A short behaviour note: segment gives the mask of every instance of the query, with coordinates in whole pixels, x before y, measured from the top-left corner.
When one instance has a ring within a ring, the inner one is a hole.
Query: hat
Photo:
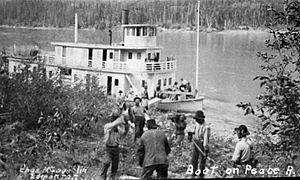
[[[193,118],[196,119],[204,119],[205,117],[203,111],[199,110],[197,111],[196,112]]]
[[[149,119],[148,121],[147,119],[146,125],[148,129],[154,129],[158,127],[158,125],[156,123],[155,119]]]
[[[134,103],[136,99],[139,99],[140,103],[142,100],[141,98],[137,96],[138,97],[136,97],[133,99]]]
[[[234,129],[235,132],[238,133],[239,136],[242,137],[243,137],[250,134],[250,133],[245,125],[240,125],[239,127]]]
[[[123,93],[123,91],[121,90],[119,90],[118,93]]]
[[[186,120],[187,119],[185,115],[183,114],[182,113],[179,117],[179,119],[182,118],[182,120]]]

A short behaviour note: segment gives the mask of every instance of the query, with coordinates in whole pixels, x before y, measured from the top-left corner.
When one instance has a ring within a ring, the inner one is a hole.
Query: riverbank
[[[200,27],[200,32],[205,33],[234,33],[238,32],[238,33],[242,32],[259,33],[264,33],[268,32],[268,29],[266,28],[255,28],[246,27],[248,28],[243,27],[232,29],[226,29],[220,30],[213,28]],[[40,27],[20,26],[16,26],[4,25],[0,25],[0,28],[14,28],[23,29],[42,30],[65,30],[74,31],[74,26],[57,28],[58,27]],[[190,27],[184,28],[167,28],[160,26],[158,27],[158,31],[171,32],[194,32],[197,30],[194,28],[188,28]],[[121,28],[120,24],[119,26],[115,26],[111,28],[100,29],[92,28],[79,28],[79,30],[86,31],[106,30],[111,29],[117,29]]]
[[[206,122],[211,126],[211,135],[209,145],[210,149],[209,158],[206,163],[206,168],[210,169],[215,166],[215,171],[208,174],[205,178],[233,178],[233,174],[226,174],[224,170],[233,168],[231,160],[237,138],[233,133],[233,129],[241,124],[247,125],[251,134],[250,137],[254,139],[255,145],[255,152],[259,149],[262,143],[255,132],[254,126],[248,123],[251,121],[243,115],[242,110],[238,109],[234,104],[211,99],[205,99],[204,111],[206,118]],[[48,167],[56,169],[78,170],[71,176],[86,179],[100,179],[103,161],[105,155],[103,139],[103,121],[97,121],[92,127],[92,133],[86,137],[74,136],[72,139],[72,148],[55,148],[43,157],[43,161],[36,162],[35,164],[24,164],[30,169],[44,169]],[[166,118],[166,113],[158,111],[152,106],[149,112],[150,117],[156,119],[159,128],[167,135],[168,141],[171,147],[171,152],[168,156],[169,165],[168,174],[168,178],[187,178],[191,176],[186,173],[190,164],[192,148],[193,144],[187,140],[187,135],[180,146],[177,145],[175,140],[176,138],[174,134],[175,126],[170,120]],[[136,154],[137,148],[137,144],[133,142],[134,130],[131,128],[126,138],[121,140],[120,157],[120,162],[118,171],[119,179],[138,179],[142,173],[142,169],[138,164],[138,159]],[[255,156],[259,161],[259,168],[277,167],[277,161],[270,159],[267,155]],[[13,179],[23,179],[31,177],[30,173],[22,170],[23,164],[14,165],[14,168],[19,168],[19,170],[10,172]],[[7,124],[2,130],[0,127],[0,132],[9,139],[17,135],[9,135],[17,125],[11,125]],[[28,132],[20,132],[19,136],[35,142],[37,137],[34,131]],[[188,125],[186,132],[195,125],[195,120],[192,118],[193,114],[186,114]],[[2,147],[5,149],[12,147],[16,148],[19,140],[16,140]],[[259,174],[252,177],[272,177],[272,175],[266,173],[262,175]],[[5,177],[9,172],[3,171],[0,177]],[[17,156],[12,156],[8,159],[13,159]],[[285,170],[281,168],[281,174]],[[285,176],[283,173],[279,176]],[[6,127],[10,127],[7,131]],[[11,160],[6,163],[11,163]],[[55,173],[60,173],[60,170]]]

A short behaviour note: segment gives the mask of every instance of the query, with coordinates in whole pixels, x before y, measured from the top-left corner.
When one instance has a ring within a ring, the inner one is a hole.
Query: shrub
[[[79,159],[76,155],[80,149],[96,149],[95,145],[90,145],[89,148],[84,148],[82,144],[88,139],[100,139],[103,133],[103,124],[107,122],[106,118],[115,105],[113,100],[108,98],[104,93],[103,88],[94,87],[89,91],[85,90],[80,84],[73,87],[66,85],[62,85],[63,77],[59,75],[52,78],[47,78],[43,70],[43,64],[39,65],[36,71],[30,71],[30,65],[25,63],[25,66],[19,72],[9,75],[0,75],[0,82],[1,85],[0,92],[3,104],[2,112],[8,112],[12,114],[12,121],[0,125],[0,145],[1,171],[0,178],[8,178],[15,179],[19,172],[20,167],[24,165],[31,167],[37,167],[41,168],[54,165],[60,168],[71,168],[77,163],[86,163],[94,159],[89,158]]]

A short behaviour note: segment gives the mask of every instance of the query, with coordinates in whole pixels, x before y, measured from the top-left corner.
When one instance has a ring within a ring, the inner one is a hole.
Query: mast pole
[[[196,56],[196,78],[195,91],[196,89],[198,93],[199,92],[199,88],[198,86],[199,80],[198,76],[199,66],[198,68],[199,64],[199,49],[200,51],[199,46],[200,42],[199,41],[199,33],[200,29],[199,26],[200,10],[200,0],[198,0],[197,18],[197,41]]]

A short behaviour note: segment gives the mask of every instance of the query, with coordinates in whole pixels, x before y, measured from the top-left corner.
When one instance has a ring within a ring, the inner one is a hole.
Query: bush
[[[25,164],[30,167],[37,167],[41,168],[54,165],[58,168],[71,168],[76,164],[86,164],[95,159],[87,158],[80,159],[75,155],[80,151],[88,149],[92,152],[98,147],[99,143],[92,145],[85,145],[92,141],[98,141],[103,134],[103,124],[107,122],[106,118],[111,112],[115,105],[113,100],[106,97],[102,88],[93,87],[90,91],[83,90],[82,85],[78,85],[74,87],[62,85],[63,77],[59,75],[49,79],[43,72],[43,65],[39,65],[36,71],[30,71],[30,65],[26,64],[19,73],[15,73],[10,76],[4,75],[0,75],[0,92],[3,104],[3,112],[8,112],[12,114],[12,121],[5,122],[0,125],[0,154],[1,162],[0,167],[4,173],[0,173],[0,179],[5,178],[15,179],[19,173],[19,169]]]

